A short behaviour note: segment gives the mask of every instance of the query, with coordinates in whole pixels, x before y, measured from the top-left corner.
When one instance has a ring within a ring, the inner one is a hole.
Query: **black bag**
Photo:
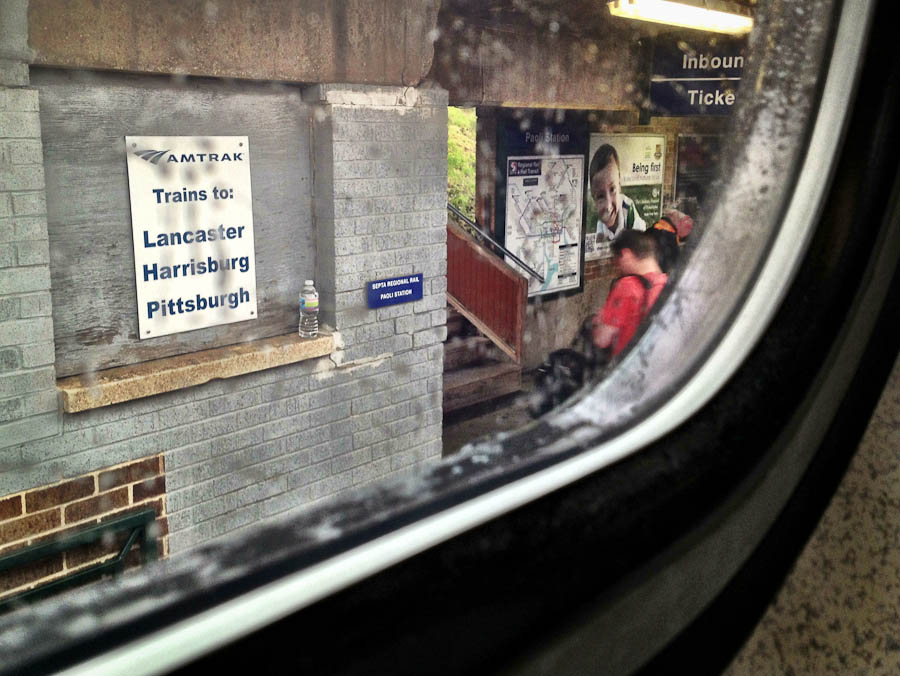
[[[532,417],[537,418],[551,410],[566,400],[589,380],[593,380],[608,366],[611,359],[611,348],[599,349],[593,343],[592,318],[584,320],[580,333],[573,340],[572,347],[560,349],[550,353],[544,363],[537,369],[536,380],[536,390],[528,406],[528,412]],[[619,282],[626,277],[632,276],[637,278],[645,289],[644,304],[642,314],[646,314],[647,308],[648,293],[652,285],[650,281],[640,275],[626,275],[612,281],[611,290]]]
[[[656,241],[657,251],[657,260],[662,272],[669,274],[674,268],[677,262],[679,254],[679,248],[677,236],[675,233],[655,226],[647,231]]]
[[[547,359],[537,370],[535,395],[528,408],[530,415],[537,418],[549,411],[564,401],[583,385],[588,361],[585,355],[571,348],[565,348],[551,352]]]
[[[610,349],[600,350],[593,345],[591,318],[585,321],[579,334],[573,342],[573,347],[556,350],[550,353],[542,365],[536,370],[536,389],[528,407],[529,414],[536,419],[566,400],[609,363],[610,357]]]

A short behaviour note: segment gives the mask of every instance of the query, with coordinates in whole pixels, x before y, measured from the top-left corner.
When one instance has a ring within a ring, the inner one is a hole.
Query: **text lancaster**
[[[147,315],[148,319],[157,316],[165,317],[174,315],[227,307],[231,309],[237,308],[240,304],[250,302],[250,292],[240,286],[237,291],[213,295],[207,295],[195,294],[194,298],[161,299],[156,301],[150,301],[146,303]]]
[[[203,229],[158,233],[152,242],[149,232],[145,229],[143,233],[144,247],[149,248],[208,242],[220,240],[229,240],[242,238],[246,226],[229,226],[219,225],[218,228]]]

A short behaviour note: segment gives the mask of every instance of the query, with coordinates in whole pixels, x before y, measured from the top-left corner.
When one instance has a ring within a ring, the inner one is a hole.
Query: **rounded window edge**
[[[532,432],[538,440],[544,441],[541,447],[547,453],[541,453],[538,465],[554,463],[560,458],[588,446],[592,445],[605,434],[595,420],[585,419],[583,408],[589,406],[594,406],[603,401],[604,391],[595,391],[586,395],[563,411],[553,414],[547,419],[537,424]],[[650,346],[658,346],[660,339],[656,337],[655,332],[663,331],[665,327],[684,320],[684,315],[678,315],[676,307],[682,303],[687,303],[688,299],[678,295],[678,290],[686,283],[694,294],[700,291],[699,285],[692,285],[696,280],[689,276],[682,275],[678,288],[673,293],[667,305],[657,316],[641,343],[627,356],[614,376],[602,385],[601,389],[610,390],[618,384],[637,378],[644,374],[662,359],[662,350],[653,355]],[[412,551],[419,550],[469,529],[481,519],[492,518],[483,515],[469,521],[464,526],[460,523],[446,528],[439,535],[427,521],[418,521],[420,514],[408,513],[401,515],[401,521],[407,524],[401,526],[400,537],[408,537],[411,541],[406,545],[411,548],[403,556],[408,556]],[[480,445],[468,451],[465,458],[477,471],[480,465],[492,465],[490,460],[491,454],[495,452],[517,454],[516,434],[498,442],[490,442],[491,445]],[[672,389],[671,384],[660,385],[654,390],[643,390],[640,395],[631,405],[633,410],[642,408],[644,402],[668,399],[665,393]],[[331,582],[331,590],[335,591],[350,583],[360,575],[359,566],[360,562],[345,563],[348,567],[347,577],[340,583]],[[396,544],[392,544],[390,553],[387,558],[377,562],[370,559],[367,564],[371,571],[377,570],[379,565],[384,566],[400,560]],[[602,464],[589,469],[569,472],[559,485],[564,485],[576,480],[585,473],[593,472],[617,458],[613,457],[604,460]],[[510,467],[500,467],[504,476],[497,477],[497,481],[504,484],[521,477],[516,475],[527,473],[532,467],[524,466],[510,474]],[[500,511],[494,512],[495,515],[512,508],[516,500],[521,500],[523,503],[535,499],[535,493],[521,493],[503,507],[497,507]],[[412,536],[407,529],[420,528],[426,531],[430,530],[431,544],[423,544],[419,539],[421,533]],[[623,441],[621,436],[618,443],[639,447],[652,440],[653,436],[640,438],[638,441],[631,439]],[[391,513],[378,518],[382,523],[373,528],[377,532],[387,532],[391,530],[388,523]],[[451,462],[436,469],[433,474],[442,475],[453,474]],[[791,159],[785,161],[788,165],[802,154],[800,148],[792,147],[787,152]],[[832,119],[828,122],[831,132],[840,135],[841,124]],[[307,602],[312,602],[323,593],[325,588],[316,582],[313,597]],[[840,41],[840,35],[837,44],[844,50],[850,50],[855,43],[851,40]],[[844,11],[859,11],[865,3],[848,3]],[[712,342],[721,336],[723,330],[712,331],[706,342]],[[406,484],[406,491],[414,493],[419,491],[414,479],[412,484]],[[470,486],[462,490],[462,494],[479,492],[480,488]],[[795,129],[795,139],[805,139],[804,129]],[[846,79],[842,86],[848,101],[852,87],[848,87]],[[693,254],[695,258],[703,246],[708,244],[708,235]],[[720,366],[715,366],[716,376],[723,379],[724,372]],[[703,385],[703,395],[712,395],[711,389],[708,385]],[[811,152],[806,159],[808,164],[818,162]],[[748,277],[758,272],[754,264],[747,273]],[[447,499],[432,492],[432,496],[439,502]],[[841,114],[846,108],[835,107],[834,114]],[[855,72],[855,68],[851,68],[842,75],[851,75]],[[820,114],[816,124],[826,124]],[[771,206],[771,211],[779,211],[780,205]],[[696,401],[700,398],[694,394],[686,395]],[[637,425],[631,430],[627,430],[625,434],[634,433],[637,429]],[[336,558],[345,557],[349,552],[343,551]],[[610,425],[614,428],[619,421],[610,420]],[[696,369],[686,367],[683,372],[692,372]],[[770,304],[772,301],[771,290],[767,290]],[[764,115],[766,110],[754,111],[759,115]],[[786,180],[783,187],[786,193],[789,189]],[[490,500],[490,494],[484,494],[483,499]],[[766,322],[760,322],[760,333]],[[716,216],[711,221],[718,222],[720,216]],[[576,462],[580,458],[573,457],[570,462]],[[761,235],[762,240],[767,239],[768,235]],[[818,141],[827,146],[828,141]],[[827,177],[820,176],[820,180],[825,181]],[[466,502],[457,506],[465,508]],[[553,486],[549,487],[545,491],[554,490]],[[391,499],[381,495],[379,499]],[[814,97],[810,91],[810,102]],[[481,458],[488,457],[487,463]],[[803,171],[799,176],[802,182]],[[441,475],[442,480],[449,477]],[[808,55],[811,60],[816,61],[813,57]],[[790,218],[790,209],[788,209],[788,218]],[[404,495],[402,489],[398,495]],[[788,271],[787,281],[791,276]],[[379,489],[372,489],[377,494]],[[813,144],[817,142],[814,135]],[[737,293],[739,298],[743,293]],[[699,345],[702,341],[693,343]],[[516,490],[512,486],[509,490]],[[646,421],[653,420],[648,417]]]

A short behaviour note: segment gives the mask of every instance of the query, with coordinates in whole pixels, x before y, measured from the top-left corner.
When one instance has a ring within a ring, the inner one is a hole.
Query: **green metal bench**
[[[156,515],[152,508],[110,519],[102,523],[93,525],[54,540],[26,547],[0,557],[0,573],[41,560],[52,555],[68,551],[80,546],[97,542],[111,533],[129,532],[124,545],[115,557],[76,572],[71,575],[57,579],[0,600],[0,614],[16,606],[43,598],[65,589],[98,579],[107,573],[118,574],[124,571],[125,560],[135,542],[139,540],[143,563],[155,560],[158,554],[155,539],[149,532],[149,525],[154,522]]]

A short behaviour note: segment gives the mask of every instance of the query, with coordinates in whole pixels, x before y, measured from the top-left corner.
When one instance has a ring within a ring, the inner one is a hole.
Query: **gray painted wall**
[[[83,328],[92,329],[91,313],[102,310],[111,325],[136,321],[133,303],[125,289],[110,298],[107,283],[97,279],[90,293],[62,288],[83,281],[71,275],[74,242],[62,231],[91,233],[99,222],[117,236],[78,251],[90,267],[115,266],[114,278],[123,290],[133,274],[124,156],[115,168],[114,152],[131,123],[147,134],[157,111],[144,122],[135,101],[154,107],[155,95],[178,111],[182,97],[191,102],[169,128],[250,135],[252,151],[253,184],[258,280],[268,278],[278,294],[297,287],[309,273],[289,252],[281,256],[262,243],[264,231],[280,248],[298,247],[290,219],[302,219],[301,196],[277,167],[286,167],[313,184],[306,192],[306,238],[315,230],[320,260],[326,250],[331,272],[316,283],[336,325],[341,349],[326,357],[77,414],[62,414],[55,408],[44,416],[0,422],[0,438],[12,439],[1,452],[0,497],[158,452],[165,453],[170,549],[174,554],[254,524],[262,518],[304,506],[383,477],[411,472],[440,458],[442,362],[446,315],[446,91],[331,85],[306,89],[304,105],[293,90],[241,84],[238,92],[217,83],[153,83],[120,76],[94,75],[90,86],[67,83],[65,74],[42,72],[34,78],[49,139],[44,145],[54,233],[49,242],[54,271],[51,281],[46,262],[0,272],[0,297],[14,299],[16,314],[0,322],[0,333],[19,355],[37,338],[52,347],[53,321],[64,324],[59,334],[71,343],[57,355],[85,351],[71,328],[80,316]],[[0,221],[13,236],[32,222],[35,237],[47,238],[43,216],[19,220],[18,208],[43,209],[43,163],[30,162],[0,172]],[[424,274],[424,297],[419,301],[376,310],[366,308],[365,282],[414,272]],[[12,134],[25,119],[31,136],[10,147],[41,150],[36,93],[17,95],[0,86],[0,101],[31,106],[30,116],[0,115],[0,139]],[[31,334],[19,313],[22,299],[34,295],[48,302],[26,305],[44,309],[43,334]],[[108,348],[129,360],[139,348],[116,332]],[[232,342],[255,338],[251,322],[208,331],[232,331]],[[73,161],[78,152],[107,143],[98,160]],[[296,300],[292,295],[284,320],[288,331],[296,330]],[[233,118],[223,117],[203,100],[234,104]],[[169,346],[201,349],[203,342],[186,333],[185,344]],[[276,140],[254,139],[259,129],[283,134]],[[109,110],[132,116],[120,121]],[[16,361],[14,377],[26,372]],[[53,305],[46,291],[52,280]],[[65,356],[71,370],[78,360]],[[278,119],[290,128],[276,130]]]
[[[297,87],[176,78],[32,69],[32,85],[40,90],[40,110],[46,179],[57,374],[61,377],[296,331],[298,298],[303,279],[315,273],[315,248],[311,210],[309,112]],[[236,135],[249,136],[254,223],[258,318],[254,321],[219,326],[146,340],[138,339],[131,220],[124,142],[125,135],[197,136]]]
[[[14,62],[7,68],[0,61],[0,478],[17,470],[15,451],[5,450],[17,444],[59,434],[61,418],[58,409],[55,381],[52,311],[50,288],[49,255],[44,188],[38,92],[27,87],[27,70],[21,71]]]

